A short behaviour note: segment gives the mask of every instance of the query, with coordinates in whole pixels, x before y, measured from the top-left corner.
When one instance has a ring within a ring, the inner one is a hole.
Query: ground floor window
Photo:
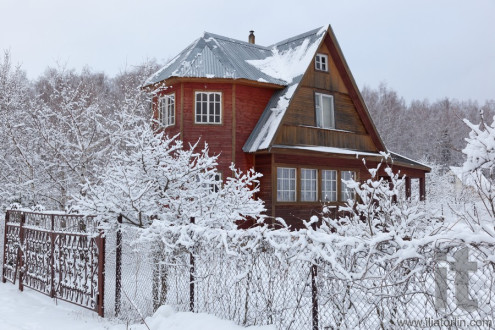
[[[326,202],[333,202],[337,201],[337,171],[335,170],[322,170],[322,179],[321,177],[322,185],[322,200]]]
[[[301,171],[301,201],[318,201],[317,176],[317,169],[306,169],[302,168]]]
[[[354,199],[355,195],[355,193],[354,189],[347,187],[347,185],[343,182],[342,181],[341,188],[341,199],[342,201],[346,201],[349,199]],[[342,171],[341,174],[341,180],[346,181],[355,179],[355,172],[353,171]]]
[[[277,201],[296,201],[296,168],[292,168],[278,167],[277,170]]]
[[[355,197],[354,189],[348,188],[344,182],[352,179],[356,180],[356,172],[347,170],[325,169],[297,168],[285,167],[277,167],[277,201],[282,202],[338,202],[336,201],[344,202]]]

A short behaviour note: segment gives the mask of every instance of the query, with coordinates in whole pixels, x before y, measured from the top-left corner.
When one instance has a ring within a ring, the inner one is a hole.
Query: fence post
[[[318,301],[317,282],[316,284],[317,278],[317,266],[318,265],[315,264],[311,265],[311,273],[312,295],[312,330],[317,330],[319,329],[318,318]]]
[[[50,270],[51,280],[50,297],[54,298],[55,296],[55,288],[54,281],[55,267],[54,262],[55,264],[54,253],[55,240],[54,225],[54,214],[52,214],[51,217],[51,224],[50,241],[51,239],[50,248],[51,253],[50,258]]]
[[[195,260],[194,256],[192,252],[190,252],[190,311],[194,313],[195,298],[194,294],[195,288],[195,279],[194,275],[195,269]],[[192,225],[193,224],[195,223],[195,218],[191,217],[190,221]]]
[[[97,239],[97,244],[99,252],[98,259],[98,285],[97,306],[97,311],[99,316],[104,317],[104,292],[105,270],[105,238],[101,232]]]
[[[9,221],[10,214],[9,210],[7,210],[5,216],[4,235],[4,239],[3,253],[2,273],[2,282],[4,283],[6,282],[5,273],[5,267],[7,255],[7,248],[6,250],[7,244],[7,233],[8,227],[7,225]]]
[[[17,266],[19,269],[19,290],[23,292],[23,269],[22,271],[23,265],[24,254],[22,250],[22,246],[24,241],[24,233],[25,213],[23,212],[22,211],[21,216],[19,231],[19,238],[18,257]]]
[[[119,316],[121,309],[121,288],[122,266],[122,234],[121,230],[122,220],[122,215],[119,215],[117,219],[118,225],[116,236],[116,276],[115,299],[115,316]]]

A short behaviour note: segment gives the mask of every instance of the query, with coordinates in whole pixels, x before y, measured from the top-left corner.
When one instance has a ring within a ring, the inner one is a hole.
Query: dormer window
[[[315,102],[316,124],[317,127],[331,129],[335,128],[334,111],[334,107],[333,96],[327,94],[315,93]]]
[[[175,125],[175,94],[170,94],[164,96],[159,99],[159,104],[158,119],[161,125],[165,127]]]
[[[316,53],[315,64],[315,68],[316,70],[328,72],[328,57],[327,55],[318,53],[317,55]]]
[[[195,123],[208,124],[221,124],[221,92],[195,92]]]

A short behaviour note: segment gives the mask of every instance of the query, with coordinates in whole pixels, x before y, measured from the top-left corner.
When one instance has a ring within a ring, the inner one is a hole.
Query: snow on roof
[[[280,42],[272,46],[272,55],[261,60],[250,60],[248,62],[270,76],[286,81],[288,85],[285,89],[277,92],[273,95],[254,129],[243,147],[243,152],[254,152],[260,150],[267,149],[270,145],[273,139],[281,121],[305,71],[309,66],[328,28],[329,27],[323,27]]]
[[[299,146],[277,145],[273,145],[272,148],[296,149],[301,150],[313,151],[317,152],[337,154],[352,155],[358,158],[362,156],[383,157],[383,155],[379,153],[364,152],[360,151],[342,148],[331,147],[321,146]]]
[[[269,75],[250,64],[246,61],[264,59],[272,55],[272,51],[266,47],[245,42],[225,37],[207,32],[205,32],[200,38],[196,40],[168,63],[145,81],[145,86],[159,82],[172,77],[183,77],[206,78],[212,77],[219,78],[244,79],[256,81],[262,81],[283,86],[288,85],[285,81]]]
[[[285,88],[274,93],[253,131],[243,147],[244,152],[252,152],[268,148],[272,141],[280,123],[304,73],[309,66],[329,26],[325,26],[282,41],[269,47],[262,46],[241,41],[206,32],[189,46],[148,79],[144,85],[151,85],[169,78],[175,77],[218,78],[243,79],[285,86]]]
[[[420,166],[428,168],[430,168],[427,164],[417,161],[402,155],[388,150],[389,151],[393,161],[396,161],[404,163],[411,165]]]

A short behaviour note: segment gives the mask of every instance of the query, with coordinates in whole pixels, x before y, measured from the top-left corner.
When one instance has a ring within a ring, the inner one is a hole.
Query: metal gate
[[[19,288],[22,292],[24,286],[28,287],[54,298],[70,302],[95,311],[102,317],[104,313],[104,282],[105,238],[99,230],[96,221],[91,217],[78,215],[26,212],[18,210],[8,210],[5,219],[3,271],[2,282],[10,281],[14,284],[18,281]]]

